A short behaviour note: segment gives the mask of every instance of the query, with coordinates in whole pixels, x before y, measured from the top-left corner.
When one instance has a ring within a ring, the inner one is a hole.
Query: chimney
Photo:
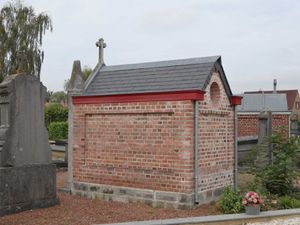
[[[102,65],[100,66],[105,65],[104,62],[104,48],[106,47],[106,43],[105,43],[103,38],[100,38],[96,43],[96,45],[99,49],[99,59],[98,64]]]
[[[277,92],[277,79],[274,79],[273,82],[273,93],[276,94]]]

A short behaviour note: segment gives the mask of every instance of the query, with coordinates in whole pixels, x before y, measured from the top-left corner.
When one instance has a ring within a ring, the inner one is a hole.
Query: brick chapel
[[[75,60],[70,82],[69,99],[69,172],[68,176],[69,188],[73,194],[94,198],[126,202],[142,202],[155,206],[181,208],[192,207],[196,204],[207,203],[219,197],[224,187],[229,185],[233,185],[235,180],[235,141],[236,133],[235,106],[241,103],[241,97],[233,96],[223,68],[220,56],[206,57],[110,66],[104,64],[103,55],[104,42],[101,38],[97,44],[99,51],[99,61],[88,80],[83,82],[81,75],[80,62]]]

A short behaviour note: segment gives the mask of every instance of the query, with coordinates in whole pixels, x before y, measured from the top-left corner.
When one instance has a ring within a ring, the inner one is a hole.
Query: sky
[[[53,24],[53,32],[46,32],[42,47],[45,53],[45,57],[41,73],[41,79],[44,85],[51,91],[58,91],[63,90],[64,81],[70,78],[73,61],[80,60],[82,67],[87,66],[95,68],[98,58],[98,50],[94,43],[102,36],[107,44],[104,53],[104,60],[107,65],[134,63],[221,55],[224,69],[233,93],[242,93],[243,91],[273,89],[273,78],[278,80],[278,89],[300,89],[300,0],[150,0],[27,0],[23,0],[23,4],[33,6],[37,13],[45,12],[51,17]],[[4,4],[7,0],[0,0],[0,7]]]

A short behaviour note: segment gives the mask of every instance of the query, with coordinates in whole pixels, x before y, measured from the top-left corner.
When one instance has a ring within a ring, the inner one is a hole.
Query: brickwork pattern
[[[163,102],[140,102],[128,103],[75,105],[74,110],[74,148],[73,155],[74,181],[140,188],[156,190],[192,193],[193,171],[193,106],[192,101],[165,101]]]
[[[214,73],[211,78],[210,84],[207,86],[204,101],[200,102],[199,117],[199,170],[200,176],[199,191],[202,192],[218,189],[233,184],[234,147],[234,116],[232,107],[221,80],[219,74]],[[212,100],[210,95],[214,93],[216,83],[219,88],[218,101]],[[210,92],[212,84],[215,87]]]
[[[238,137],[253,136],[258,136],[259,130],[259,121],[258,114],[256,115],[238,115]]]
[[[251,114],[242,114],[238,115],[238,137],[254,136],[258,136],[259,132],[259,123],[258,114],[251,115]],[[273,114],[272,117],[272,126],[273,132],[277,132],[283,135],[288,136],[289,136],[289,124],[290,116],[287,114]]]
[[[92,184],[111,185],[115,186],[175,193],[183,193],[191,196],[194,192],[194,106],[193,101],[159,101],[120,103],[87,104],[74,105],[73,118],[74,123],[73,174],[74,182],[88,185]],[[209,84],[206,89],[205,100],[200,102],[199,117],[199,194],[201,202],[208,202],[221,194],[222,188],[233,183],[234,148],[233,111],[219,75],[214,73]],[[218,90],[216,98],[212,102],[211,93],[215,95],[215,90]],[[187,202],[191,203],[193,198],[187,198]],[[211,90],[211,84],[215,85]]]
[[[287,137],[289,136],[289,132],[290,116],[288,115],[283,115],[285,114],[279,115],[280,114],[276,114],[272,116],[272,126],[273,132],[275,132],[283,135]]]

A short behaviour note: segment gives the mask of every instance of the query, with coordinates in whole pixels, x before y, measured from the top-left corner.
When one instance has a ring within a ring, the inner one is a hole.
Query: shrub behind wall
[[[50,123],[55,122],[63,122],[68,120],[68,109],[60,104],[53,103],[55,104],[50,104],[46,106],[45,111],[45,123],[48,130],[49,128]]]
[[[67,139],[68,135],[68,122],[66,121],[64,122],[54,122],[50,123],[49,128],[48,126],[49,139],[52,140],[56,140]]]

